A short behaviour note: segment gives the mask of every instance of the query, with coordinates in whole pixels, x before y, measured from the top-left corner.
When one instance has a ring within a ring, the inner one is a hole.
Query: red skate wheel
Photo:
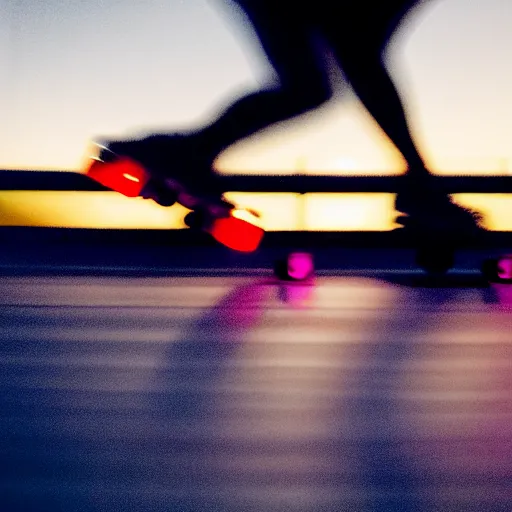
[[[264,233],[263,229],[247,221],[231,216],[229,217],[216,219],[213,223],[209,231],[216,240],[227,247],[231,249],[243,252],[251,252],[257,249],[263,237]]]
[[[140,164],[133,160],[125,157],[118,157],[115,161],[109,162],[102,162],[97,160],[93,160],[86,173],[86,175],[103,185],[128,197],[136,197],[140,195],[142,190],[148,182],[150,177],[146,170]]]

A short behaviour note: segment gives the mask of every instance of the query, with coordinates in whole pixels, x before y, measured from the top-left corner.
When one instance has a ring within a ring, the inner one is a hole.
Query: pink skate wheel
[[[97,160],[93,160],[86,173],[86,175],[103,185],[128,197],[138,197],[149,180],[149,175],[143,167],[135,161],[125,157],[120,157],[112,162],[102,162]]]
[[[497,275],[500,279],[505,280],[512,280],[512,255],[509,255],[499,258],[497,266]]]
[[[232,216],[224,218],[216,219],[213,224],[210,230],[211,235],[219,242],[229,248],[237,251],[246,252],[251,252],[257,249],[263,237],[264,233],[263,229],[247,221]]]
[[[288,258],[287,272],[289,277],[296,280],[301,280],[305,279],[309,277],[313,274],[314,268],[313,259],[311,253],[291,253]]]

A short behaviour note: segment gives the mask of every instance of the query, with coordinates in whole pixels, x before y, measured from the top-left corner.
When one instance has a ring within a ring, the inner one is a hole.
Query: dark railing
[[[226,175],[220,177],[225,189],[234,192],[267,192],[271,193],[290,192],[296,193],[347,192],[396,192],[403,180],[403,176],[360,176],[290,175]],[[105,191],[105,188],[83,175],[78,173],[65,171],[34,171],[0,170],[0,190],[81,191]],[[512,176],[440,176],[434,178],[440,187],[448,193],[512,193]]]
[[[100,230],[63,228],[7,227],[0,228],[0,240],[2,247],[25,245],[41,248],[44,244],[63,243],[73,244],[82,243],[101,246],[131,244],[135,247],[157,245],[158,247],[203,244],[215,246],[214,242],[207,237],[197,235],[186,230]],[[359,177],[307,175],[230,175],[220,177],[225,183],[225,190],[236,192],[293,193],[351,192],[392,193],[398,190],[403,179],[401,176],[369,176]],[[265,247],[339,247],[343,248],[366,247],[415,247],[416,240],[398,230],[393,232],[311,232],[307,231],[269,232],[264,241]],[[0,170],[0,190],[23,191],[103,191],[108,190],[82,174],[66,171],[36,171]],[[512,176],[444,176],[435,178],[442,189],[449,193],[512,193]],[[470,247],[512,247],[512,233],[491,231],[484,234]]]

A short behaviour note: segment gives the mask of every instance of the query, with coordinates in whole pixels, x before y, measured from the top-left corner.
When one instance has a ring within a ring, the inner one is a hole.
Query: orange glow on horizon
[[[185,229],[183,218],[189,210],[178,205],[168,208],[162,207],[151,201],[140,198],[129,198],[115,192],[64,192],[0,191],[0,226],[33,226],[112,229]],[[394,194],[307,194],[303,196],[292,194],[228,193],[227,199],[234,202],[238,207],[255,210],[261,214],[255,223],[268,231],[289,231],[300,230],[323,231],[387,231],[395,228]],[[512,195],[490,194],[458,194],[453,197],[459,203],[479,210],[484,214],[486,227],[491,230],[512,231],[512,219],[509,214],[512,208]]]

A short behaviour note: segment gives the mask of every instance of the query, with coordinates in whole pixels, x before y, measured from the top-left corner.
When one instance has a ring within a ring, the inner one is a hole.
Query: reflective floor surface
[[[1,464],[0,497],[2,511],[152,511],[298,511],[508,511],[512,509],[512,305],[512,293],[506,286],[487,288],[457,280],[431,285],[406,274],[320,276],[313,285],[284,285],[267,276],[214,277],[206,273],[192,277],[3,276],[0,280],[0,413]]]

